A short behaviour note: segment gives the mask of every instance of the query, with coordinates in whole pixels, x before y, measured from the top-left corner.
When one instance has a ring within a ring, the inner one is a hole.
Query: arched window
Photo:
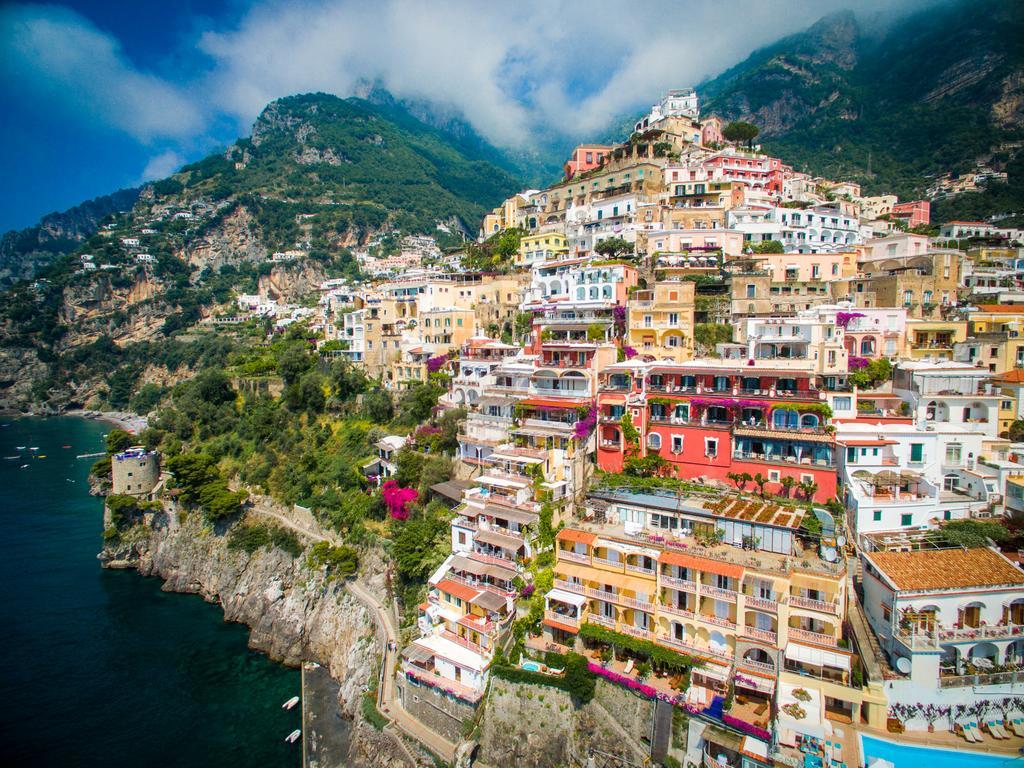
[[[867,356],[875,354],[876,350],[876,345],[874,337],[865,337],[860,343],[861,356]]]
[[[602,297],[606,299],[612,299],[612,288],[608,285],[602,286]]]
[[[592,286],[589,290],[589,295],[591,299],[598,299],[599,295],[597,286]]]
[[[655,451],[660,450],[661,446],[661,435],[655,432],[653,432],[648,434],[647,442],[648,448]]]

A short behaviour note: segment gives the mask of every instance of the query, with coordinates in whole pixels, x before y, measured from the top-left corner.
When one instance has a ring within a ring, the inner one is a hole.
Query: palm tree
[[[791,495],[793,487],[797,485],[797,481],[792,476],[785,476],[781,478],[780,483],[787,498]]]

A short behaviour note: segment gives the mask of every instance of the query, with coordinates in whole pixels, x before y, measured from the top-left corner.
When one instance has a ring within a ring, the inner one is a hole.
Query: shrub
[[[229,550],[243,550],[251,555],[259,549],[271,544],[271,536],[267,526],[260,524],[243,523],[233,528],[228,535],[227,546]]]
[[[326,568],[328,579],[340,578],[344,579],[352,575],[357,571],[359,562],[357,551],[353,548],[345,545],[333,546],[324,540],[313,545],[308,556],[307,564],[312,568],[318,569],[322,567]]]

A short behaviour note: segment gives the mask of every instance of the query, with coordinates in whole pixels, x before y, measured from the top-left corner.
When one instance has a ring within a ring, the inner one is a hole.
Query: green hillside
[[[800,33],[759,51],[700,88],[706,113],[750,120],[761,126],[764,148],[803,170],[828,177],[860,181],[868,193],[892,191],[904,198],[919,196],[937,174],[966,172],[982,161],[1001,169],[1016,168],[1010,143],[1024,139],[1024,5],[987,0],[944,4],[924,9],[896,23],[880,35],[866,34],[850,12],[829,17]],[[944,201],[937,206],[939,216],[956,214],[959,209],[970,208],[981,214],[1024,209],[1024,191],[1011,173],[1010,188],[998,187],[987,193]]]

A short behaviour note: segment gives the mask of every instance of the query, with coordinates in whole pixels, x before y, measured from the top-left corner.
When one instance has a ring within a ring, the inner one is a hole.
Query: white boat
[[[39,447],[30,447],[29,450],[34,451],[38,451],[39,449]]]
[[[22,457],[19,455],[15,455],[13,456],[5,456],[4,459],[11,460],[19,459]]]
[[[20,468],[21,469],[27,468],[30,465],[26,464],[22,464]]]
[[[286,737],[285,741],[288,743],[294,743],[300,737],[301,733],[301,729],[295,729]]]
[[[25,450],[26,448],[26,446],[17,446],[16,449],[19,450]]]
[[[300,696],[294,696],[286,701],[282,706],[283,709],[290,710],[300,701]]]

